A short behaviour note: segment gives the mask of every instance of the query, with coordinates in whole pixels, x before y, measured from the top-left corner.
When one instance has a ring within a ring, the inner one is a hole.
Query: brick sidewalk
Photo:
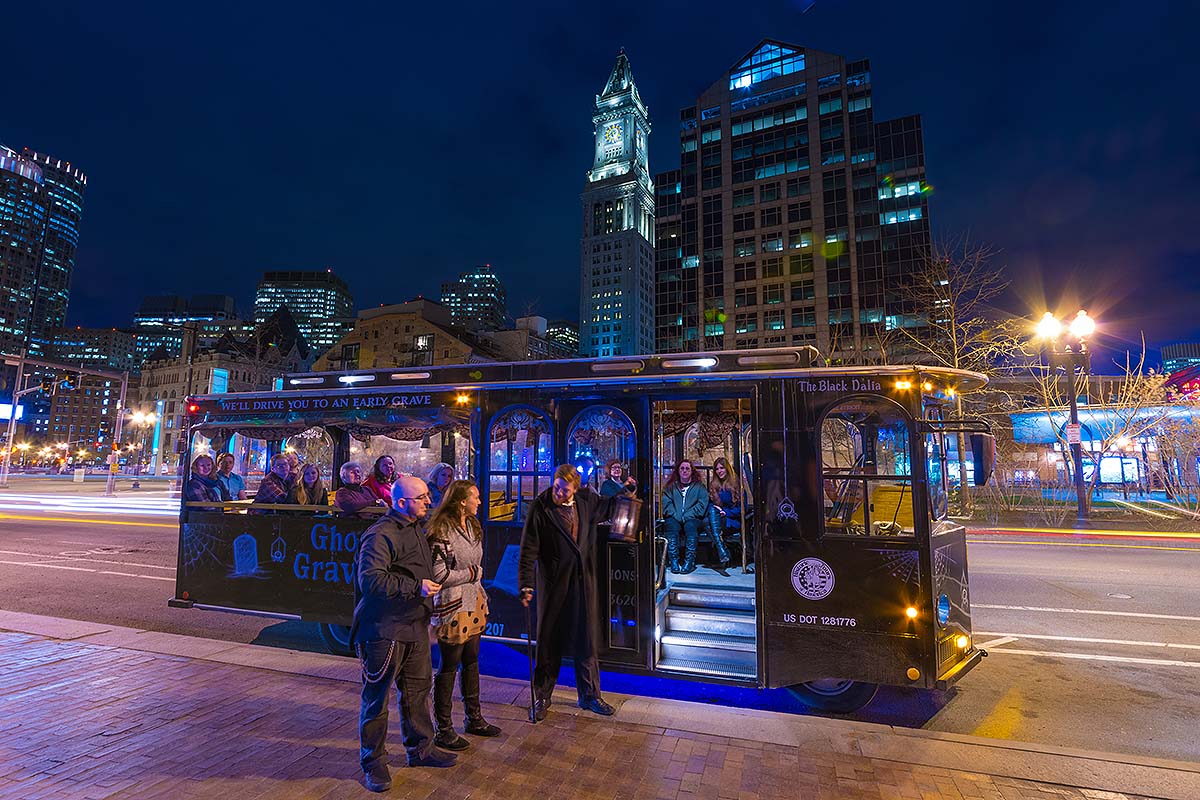
[[[233,798],[237,800],[366,797],[357,763],[357,686],[346,681],[20,633],[0,633],[0,798]],[[939,800],[953,798],[1122,800],[1136,795],[1061,786],[826,751],[687,732],[555,710],[538,726],[525,722],[525,710],[485,684],[485,714],[506,731],[498,739],[474,739],[455,767],[444,770],[404,768],[394,703],[389,743],[395,784],[388,796],[410,798],[503,798],[548,800],[573,798],[750,800],[780,798]]]

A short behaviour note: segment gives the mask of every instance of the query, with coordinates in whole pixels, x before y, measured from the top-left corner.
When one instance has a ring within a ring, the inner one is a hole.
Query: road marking
[[[91,572],[96,572],[96,570],[91,568],[76,567],[59,564],[50,563],[28,562],[6,561],[0,561],[0,564],[2,564],[31,567],[39,567],[74,571]]]
[[[977,643],[976,647],[983,649],[991,647],[997,647],[1017,640],[1012,636],[1004,636],[1000,638],[981,643]],[[990,634],[978,632],[975,632],[975,635],[999,635],[997,634]]]
[[[1090,543],[1084,542],[1054,542],[1032,541],[991,541],[984,539],[968,539],[968,543],[977,544],[1000,545],[1034,545],[1068,547],[1090,547],[1163,550],[1183,551],[1200,553],[1200,548],[1147,545],[1132,545],[1097,542]]]
[[[123,526],[146,527],[156,527],[178,529],[178,524],[173,524],[108,520],[89,518],[70,518],[20,515],[0,513],[0,519],[5,519],[26,521],[51,522],[84,523]]]
[[[1200,650],[1200,644],[1191,644],[1112,639],[1085,637],[1015,633],[975,632],[975,636],[996,636],[1005,638],[992,641],[978,646],[990,645],[994,647],[1000,644],[1021,639],[1034,639],[1070,642],[1112,644],[1119,645]]]
[[[110,575],[131,577],[162,581],[174,582],[175,578],[105,570],[98,570],[94,568],[77,567],[61,564],[37,562],[24,562],[0,560],[0,565],[7,565],[56,569]]]
[[[1065,613],[1146,618],[1200,622],[1200,617],[1196,616],[1156,614],[1154,613],[1061,608],[981,604],[972,604],[972,608],[979,608],[999,610],[1030,611],[1036,612]]]
[[[155,580],[175,582],[173,577],[154,576],[141,574],[130,573],[115,571],[100,570],[97,574],[114,575],[133,577]]]
[[[1015,654],[1072,659],[1161,666],[1175,666],[1191,668],[1200,668],[1200,661],[1186,661],[1115,656],[1104,655],[1015,649],[998,648],[989,652],[1009,654]]]
[[[1188,532],[1161,532],[1138,530],[1088,530],[1053,528],[996,528],[980,527],[970,529],[971,534],[987,533],[1001,535],[1005,533],[1019,533],[1066,534],[1074,536],[1099,537],[1130,537],[1200,539],[1200,534]]]
[[[174,571],[178,568],[171,566],[164,566],[134,562],[125,562],[71,555],[61,553],[57,555],[16,551],[0,550],[0,554],[25,556],[33,558],[47,558],[117,565],[121,566],[149,568]]]

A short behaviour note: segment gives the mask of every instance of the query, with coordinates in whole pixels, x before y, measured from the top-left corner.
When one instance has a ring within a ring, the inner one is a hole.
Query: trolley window
[[[575,466],[584,482],[598,492],[609,477],[607,466],[615,460],[622,466],[622,474],[627,474],[635,454],[635,434],[633,424],[625,414],[614,407],[597,405],[588,408],[578,414],[569,426],[567,441],[569,463]]]
[[[826,413],[821,424],[821,460],[823,482],[825,533],[831,535],[913,536],[915,532],[913,509],[910,451],[910,427],[907,415],[900,406],[885,398],[861,397],[841,401]]]
[[[523,521],[528,505],[542,491],[550,486],[553,469],[553,427],[549,418],[541,411],[530,406],[508,406],[493,419],[487,436],[489,475],[488,519],[492,522],[519,523]]]
[[[389,430],[385,433],[372,433],[368,430],[354,430],[351,435],[349,452],[350,460],[361,463],[367,476],[378,459],[390,455],[398,474],[410,474],[428,481],[447,464],[451,467],[456,478],[469,478],[471,474],[470,456],[471,446],[469,430],[466,424],[444,424],[434,425],[414,424],[410,427]]]

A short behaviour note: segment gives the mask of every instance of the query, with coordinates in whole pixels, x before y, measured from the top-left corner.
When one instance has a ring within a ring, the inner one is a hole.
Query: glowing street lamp
[[[1086,492],[1083,481],[1081,440],[1072,442],[1071,438],[1081,439],[1078,412],[1076,384],[1076,371],[1086,380],[1090,369],[1090,355],[1085,341],[1096,332],[1097,322],[1083,310],[1079,310],[1066,327],[1050,312],[1046,312],[1036,327],[1037,336],[1045,343],[1047,366],[1055,376],[1060,367],[1069,375],[1069,402],[1071,431],[1076,435],[1068,437],[1068,445],[1071,453],[1077,500],[1077,527],[1085,527],[1088,516]]]

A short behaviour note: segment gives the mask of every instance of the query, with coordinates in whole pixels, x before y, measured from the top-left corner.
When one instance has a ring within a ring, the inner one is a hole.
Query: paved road
[[[950,694],[885,689],[859,719],[1073,747],[1200,761],[1200,742],[1194,734],[1200,699],[1200,537],[999,532],[972,536],[970,554],[976,640],[992,654]],[[0,496],[0,608],[214,638],[308,650],[323,649],[313,625],[167,608],[175,574],[176,532],[172,501],[164,493],[122,493],[116,500],[64,493],[24,493],[18,488]],[[687,684],[694,698],[794,711],[804,710],[790,695]],[[614,676],[609,688],[639,691],[622,676]],[[513,669],[523,668],[523,656],[512,654]],[[661,682],[664,694],[680,681]]]

